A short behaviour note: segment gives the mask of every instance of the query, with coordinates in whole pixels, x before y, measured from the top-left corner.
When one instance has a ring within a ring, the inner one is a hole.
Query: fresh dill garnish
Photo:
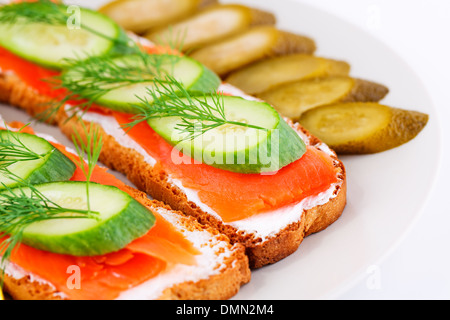
[[[48,0],[41,0],[33,2],[19,2],[1,6],[0,9],[0,24],[8,24],[12,25],[20,23],[42,23],[56,25],[66,25],[68,17],[64,6]]]
[[[39,154],[32,150],[27,146],[23,143],[19,137],[19,133],[14,132],[9,130],[2,130],[4,134],[0,135],[0,170],[6,168],[15,163],[24,161],[28,161],[37,160],[43,158],[46,154]]]
[[[132,54],[119,57],[115,55],[105,56],[100,57],[92,56],[86,59],[65,59],[66,69],[62,74],[47,80],[53,84],[56,90],[65,89],[66,94],[57,101],[52,101],[47,104],[47,108],[41,113],[36,116],[41,122],[50,119],[64,107],[66,112],[69,116],[67,121],[77,114],[85,112],[100,99],[111,91],[136,85],[146,85],[150,87],[154,86],[154,78],[162,79],[166,75],[173,72],[173,66],[182,58],[178,55],[166,53],[156,54],[151,54],[146,52],[141,48],[137,48]]]
[[[3,284],[3,277],[7,263],[14,249],[22,240],[24,231],[28,226],[41,221],[60,219],[97,219],[98,213],[90,210],[86,210],[66,208],[59,205],[40,192],[37,188],[6,169],[1,169],[2,173],[10,179],[15,181],[19,186],[14,188],[10,188],[2,183],[5,189],[0,194],[0,236],[2,237],[0,241],[1,268],[2,272],[0,276],[1,280],[0,284]]]
[[[81,122],[85,139],[81,136],[79,132],[75,130],[72,139],[76,149],[78,155],[77,164],[82,171],[86,179],[86,194],[88,207],[88,211],[90,211],[90,199],[89,186],[92,176],[94,170],[96,166],[99,159],[103,144],[102,137],[99,133],[98,128],[93,128],[92,125],[88,128],[86,128],[85,123]]]
[[[172,26],[168,26],[168,33],[163,36],[158,36],[154,43],[158,45],[158,46],[167,47],[178,52],[183,52],[187,55],[191,54],[189,53],[191,52],[183,50],[184,44],[184,42],[186,38],[188,30],[186,28],[182,31],[175,32]]]
[[[6,5],[0,6],[0,24],[7,24],[11,25],[34,23],[44,24],[56,26],[66,26],[71,15],[67,10],[68,7],[64,4],[55,2],[48,0],[39,0],[37,1],[27,2],[27,1],[8,4]],[[79,27],[84,30],[109,41],[113,42],[117,45],[125,47],[128,49],[133,48],[137,45],[129,37],[119,38],[112,38],[87,25],[84,24],[80,21]]]
[[[87,210],[69,208],[62,207],[50,199],[42,193],[34,186],[9,170],[9,166],[20,161],[36,160],[33,158],[41,156],[36,154],[18,139],[17,133],[6,129],[7,133],[3,141],[6,148],[4,149],[0,148],[0,159],[7,158],[6,162],[0,166],[0,175],[15,183],[15,187],[12,188],[1,182],[2,191],[0,193],[0,249],[1,261],[0,265],[2,272],[0,286],[3,282],[3,275],[5,270],[6,264],[10,257],[13,249],[22,241],[24,230],[32,224],[41,221],[60,219],[97,219],[99,213],[91,210],[89,202],[89,181],[98,158],[102,144],[97,132],[89,133],[87,143],[76,144],[80,157],[80,166],[88,181],[86,182],[87,196]],[[87,165],[81,158],[82,154],[87,156]],[[79,141],[76,137],[73,141]],[[23,128],[18,130],[19,134]]]
[[[155,84],[155,89],[151,90],[147,90],[147,94],[151,97],[151,101],[144,97],[139,97],[141,103],[135,106],[140,112],[133,117],[133,122],[127,124],[123,124],[123,129],[130,129],[139,123],[153,119],[172,117],[179,117],[181,121],[175,128],[182,136],[182,140],[192,140],[204,134],[209,131],[224,125],[231,125],[267,131],[266,128],[261,127],[242,122],[227,119],[223,95],[218,92],[211,92],[210,94],[198,95],[193,95],[171,76],[166,76],[165,81],[154,79]]]
[[[150,87],[153,83],[153,79],[163,77],[180,58],[179,56],[164,54],[150,54],[142,53],[119,58],[115,57],[92,57],[84,61],[70,60],[66,72],[56,78],[61,88],[67,89],[70,93],[67,98],[72,99],[77,97],[81,97],[91,104],[96,102],[100,98],[111,91],[138,84],[148,84]]]

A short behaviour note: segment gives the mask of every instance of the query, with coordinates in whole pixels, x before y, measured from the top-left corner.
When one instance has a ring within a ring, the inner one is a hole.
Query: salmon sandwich
[[[58,125],[67,136],[79,135],[84,139],[83,126],[93,126],[105,142],[99,159],[105,165],[124,174],[139,190],[227,236],[233,244],[243,245],[252,269],[279,261],[297,250],[304,237],[327,228],[341,216],[346,203],[346,175],[344,166],[333,151],[299,125],[281,116],[271,105],[247,95],[228,84],[222,82],[218,76],[196,60],[178,53],[172,48],[157,46],[127,34],[111,20],[94,11],[82,9],[83,24],[79,30],[68,30],[63,23],[67,18],[64,8],[42,0],[34,4],[9,5],[0,9],[0,100],[19,107],[36,117]],[[54,19],[41,20],[29,14],[30,6],[45,6]],[[15,22],[23,25],[19,27],[1,16],[6,7],[4,17],[19,16]],[[53,42],[55,33],[61,35]]]
[[[126,185],[105,169],[95,164],[102,142],[97,133],[88,129],[84,131],[89,140],[86,144],[76,137],[76,151],[67,148],[48,136],[34,133],[32,129],[14,124],[0,129],[0,186],[1,220],[0,231],[2,271],[2,283],[6,292],[14,299],[73,299],[78,300],[143,299],[227,299],[235,295],[241,286],[250,280],[250,271],[244,249],[240,244],[231,245],[228,238],[210,227],[200,225],[195,219],[186,216],[157,201],[149,199],[146,194]]]

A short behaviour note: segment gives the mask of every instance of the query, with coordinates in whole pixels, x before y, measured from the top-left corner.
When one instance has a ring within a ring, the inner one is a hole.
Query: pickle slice
[[[199,9],[203,9],[210,6],[215,5],[216,5],[220,2],[217,0],[200,0],[198,7]]]
[[[231,84],[239,88],[248,94],[252,95],[256,95],[280,85],[296,81],[319,77],[335,75],[348,75],[350,71],[350,65],[346,62],[305,54],[295,54],[284,56],[271,58],[262,60],[233,72],[226,78],[226,82]]]
[[[376,83],[344,76],[329,76],[331,77],[318,78],[294,82],[274,88],[257,96],[275,107],[281,114],[294,120],[298,120],[302,113],[315,107],[340,102],[379,102],[387,93],[388,89],[384,86]]]
[[[117,0],[109,3],[99,9],[100,12],[110,17],[125,29],[131,31],[138,33],[142,33],[152,28],[164,26],[186,17],[194,13],[199,7],[204,5],[205,1],[195,0]]]
[[[307,37],[279,30],[272,26],[257,26],[237,35],[207,46],[193,52],[190,56],[202,63],[222,77],[224,77],[231,72],[255,62],[266,58],[286,55],[298,53],[311,54],[316,50],[315,41]]]
[[[428,121],[428,115],[420,112],[405,110],[391,107],[375,103],[369,103],[351,102],[349,103],[340,103],[318,107],[308,111],[302,115],[299,121],[309,132],[317,137],[327,144],[339,154],[367,154],[378,153],[398,147],[408,142],[416,137],[426,125]]]
[[[154,42],[163,44],[170,43],[175,45],[175,47],[184,52],[200,48],[244,31],[252,26],[261,25],[271,25],[275,24],[275,18],[273,14],[241,5],[233,4],[221,5],[211,6],[177,23],[146,33],[145,37]]]

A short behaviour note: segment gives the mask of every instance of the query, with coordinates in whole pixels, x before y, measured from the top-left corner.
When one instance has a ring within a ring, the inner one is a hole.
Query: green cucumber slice
[[[77,166],[67,157],[46,140],[38,136],[26,133],[14,132],[7,130],[0,130],[0,166],[5,168],[13,175],[4,173],[0,169],[0,190],[6,187],[14,187],[18,185],[17,178],[31,184],[35,184],[56,181],[62,181],[69,180],[73,175]]]
[[[77,7],[70,8],[64,5],[53,5],[59,7],[63,15],[67,16],[67,23],[63,25],[53,22],[50,15],[48,23],[40,22],[31,22],[26,18],[19,16],[14,23],[4,22],[0,24],[0,45],[19,56],[48,68],[61,69],[66,65],[65,58],[72,59],[81,59],[91,55],[99,56],[107,54],[115,48],[115,39],[122,37],[122,30],[113,20],[97,12],[88,9]],[[4,10],[11,6],[46,6],[37,2],[24,4],[12,4],[0,8],[0,19]],[[96,32],[91,32],[87,28]]]
[[[118,251],[134,240],[146,234],[154,224],[155,218],[152,212],[128,194],[115,187],[102,185],[90,182],[89,187],[89,192],[91,211],[99,213],[96,219],[90,218],[65,218],[46,220],[31,223],[24,229],[21,242],[34,248],[55,253],[77,256],[96,256]],[[33,186],[45,197],[64,208],[69,209],[87,210],[86,182],[56,182]],[[16,188],[9,191],[27,194],[31,194],[31,190],[27,188]],[[71,214],[62,212],[63,217]]]
[[[220,78],[210,70],[197,61],[185,56],[184,57],[168,54],[147,54],[143,56],[134,54],[113,58],[107,62],[96,59],[88,60],[67,69],[62,75],[62,83],[69,90],[84,98],[92,100],[98,104],[117,111],[129,113],[138,113],[140,109],[135,107],[143,102],[139,98],[144,98],[151,103],[153,99],[152,95],[148,93],[148,89],[152,91],[158,96],[154,79],[164,80],[166,76],[170,76],[183,85],[183,88],[195,94],[216,92],[221,82]],[[160,86],[158,90],[165,91]]]
[[[283,120],[273,107],[266,103],[257,101],[250,101],[239,97],[223,96],[224,111],[227,121],[236,121],[264,128],[268,130],[257,129],[234,125],[225,124],[197,136],[193,139],[186,139],[186,135],[176,127],[183,123],[180,117],[155,118],[148,121],[150,126],[167,141],[184,154],[198,161],[224,170],[241,173],[254,174],[275,172],[302,157],[306,150],[305,144],[298,134]],[[208,104],[214,104],[213,98],[209,97],[207,100]],[[174,161],[181,161],[175,157]]]

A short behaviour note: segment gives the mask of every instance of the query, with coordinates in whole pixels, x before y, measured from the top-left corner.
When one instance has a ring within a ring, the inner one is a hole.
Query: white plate
[[[398,245],[421,213],[436,177],[440,151],[440,135],[437,122],[437,113],[423,85],[412,69],[388,47],[367,33],[329,14],[308,6],[288,0],[247,0],[231,1],[223,0],[222,2],[237,2],[266,9],[276,14],[279,28],[313,37],[318,45],[317,55],[344,60],[352,65],[352,76],[379,82],[388,86],[391,91],[382,103],[396,107],[424,112],[430,115],[430,121],[422,133],[415,139],[402,147],[376,155],[342,157],[348,173],[348,203],[342,217],[326,230],[305,239],[296,253],[273,265],[254,271],[251,282],[243,287],[234,299],[250,300],[267,299],[316,299],[335,298],[363,277],[371,266],[377,264]],[[22,112],[0,105],[0,113],[7,120],[29,121],[29,117]],[[53,135],[65,143],[71,144],[57,129],[40,124],[36,129]],[[87,4],[87,1],[72,1],[71,3]],[[89,1],[90,6],[99,2]]]
[[[421,213],[436,178],[441,149],[436,111],[426,90],[414,71],[396,54],[388,47],[368,33],[329,14],[301,3],[287,0],[260,0],[256,3],[250,0],[240,0],[241,3],[266,9],[276,14],[279,28],[313,37],[317,44],[317,55],[344,60],[352,65],[351,76],[383,83],[390,88],[390,94],[381,102],[387,105],[424,112],[430,115],[430,121],[422,133],[415,139],[402,147],[376,155],[342,157],[348,173],[348,203],[342,217],[328,229],[305,239],[296,253],[276,264],[254,272],[251,283],[242,289],[236,299],[308,299],[335,298],[364,276],[370,267],[379,263],[401,240]]]

